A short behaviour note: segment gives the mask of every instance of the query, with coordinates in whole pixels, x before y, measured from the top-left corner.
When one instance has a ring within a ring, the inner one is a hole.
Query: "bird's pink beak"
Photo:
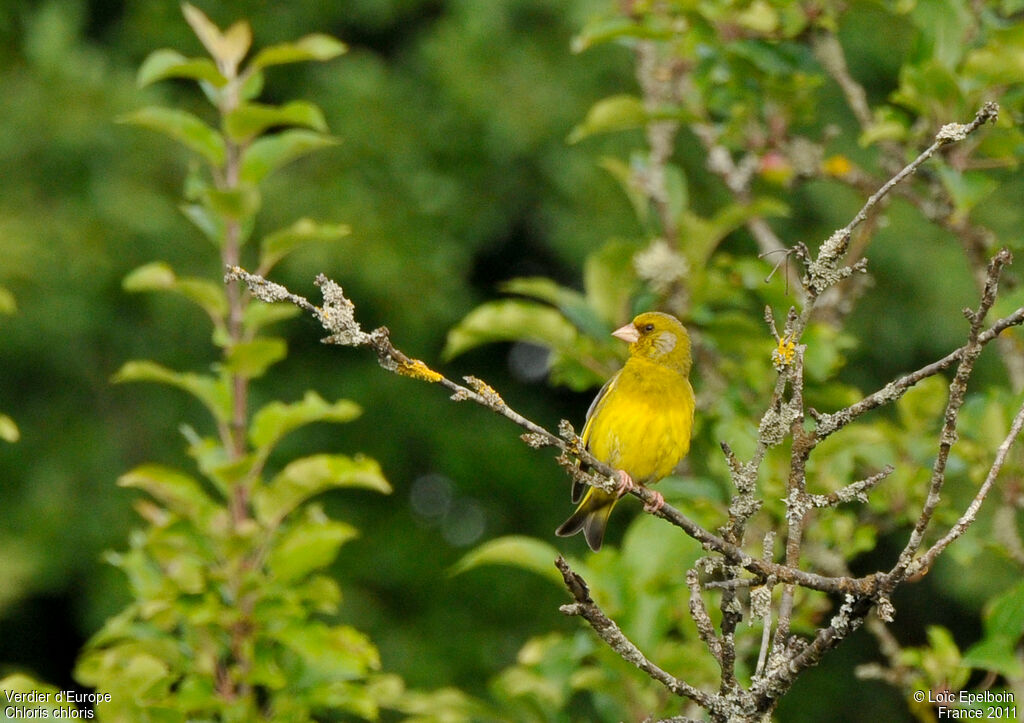
[[[633,324],[628,324],[612,332],[612,336],[631,344],[637,342],[639,339],[639,333]]]

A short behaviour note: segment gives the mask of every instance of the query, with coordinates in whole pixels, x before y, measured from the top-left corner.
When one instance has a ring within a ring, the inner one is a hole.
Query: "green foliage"
[[[701,550],[653,518],[644,516],[631,526],[618,549],[606,549],[584,561],[570,561],[574,569],[586,578],[600,607],[641,650],[669,669],[685,670],[690,683],[708,685],[715,679],[716,667],[703,653],[693,622],[680,604],[679,587],[685,587],[685,571],[695,563]],[[551,633],[531,639],[518,652],[516,663],[492,679],[489,691],[508,720],[630,719],[631,711],[657,709],[666,716],[682,712],[686,707],[663,699],[662,692],[644,684],[634,675],[635,669],[584,629],[569,633]],[[546,543],[518,537],[494,539],[463,557],[454,569],[463,575],[482,565],[511,565],[540,575],[561,586],[561,579],[550,563],[557,551]]]
[[[685,102],[652,104],[649,112],[684,124],[665,169],[672,218],[687,211],[707,220],[736,199],[708,170],[706,150],[687,124],[695,116],[722,136],[735,162],[754,156],[754,196],[782,200],[791,215],[768,219],[784,240],[813,243],[847,221],[862,197],[848,188],[887,178],[881,148],[895,140],[904,159],[936,130],[889,95],[904,82],[925,82],[926,72],[902,74],[901,65],[961,62],[957,83],[1001,100],[1002,119],[976,139],[986,158],[952,148],[948,164],[930,164],[914,180],[934,211],[943,212],[947,194],[960,194],[969,216],[1019,252],[1019,74],[1014,74],[1016,2],[988,3],[979,22],[958,2],[844,3],[662,2],[687,13],[689,38],[658,13],[617,14],[605,0],[422,0],[289,5],[244,1],[229,8],[204,5],[222,23],[247,15],[264,46],[253,58],[319,27],[354,40],[343,64],[267,66],[245,83],[242,102],[311,96],[342,143],[283,168],[234,201],[260,204],[260,219],[241,228],[248,269],[270,256],[258,247],[308,214],[352,221],[356,234],[309,234],[306,248],[273,268],[285,282],[305,285],[316,272],[337,273],[370,322],[385,323],[416,356],[435,359],[448,329],[491,292],[494,278],[546,275],[582,292],[585,265],[607,239],[638,251],[665,234],[638,173],[653,166],[638,129],[563,142],[599,98],[643,94],[631,81],[638,37],[682,44],[699,75]],[[214,352],[200,341],[206,322],[179,293],[126,297],[117,286],[127,271],[161,258],[179,279],[200,278],[217,287],[220,269],[180,223],[182,212],[217,250],[224,241],[224,219],[208,210],[201,155],[109,119],[130,115],[140,104],[137,82],[196,79],[216,90],[226,81],[171,3],[126,3],[116,11],[80,0],[11,4],[0,21],[4,184],[0,191],[0,281],[17,295],[19,311],[0,328],[0,405],[21,427],[18,445],[0,445],[0,647],[3,660],[69,680],[65,628],[87,637],[123,600],[123,577],[97,560],[101,549],[124,546],[131,494],[110,484],[118,472],[155,459],[187,471],[217,500],[240,472],[223,462],[218,440],[186,429],[191,458],[180,453],[180,437],[152,431],[173,428],[195,407],[163,385],[108,384],[124,359],[150,358],[175,373],[206,372]],[[467,507],[481,512],[485,536],[527,534],[546,540],[569,506],[550,458],[523,448],[503,424],[451,404],[426,385],[382,382],[372,360],[325,354],[299,323],[287,331],[301,349],[270,370],[278,398],[300,404],[306,389],[338,389],[367,409],[362,423],[345,425],[340,450],[361,449],[382,462],[397,492],[391,497],[350,492],[321,500],[329,513],[373,533],[346,543],[333,568],[346,587],[340,617],[371,635],[386,666],[419,685],[460,685],[478,694],[527,637],[542,639],[565,592],[536,576],[483,567],[448,581],[443,573],[466,549],[448,537]],[[958,311],[976,299],[958,238],[930,224],[906,197],[893,199],[870,245],[872,285],[848,318],[857,346],[837,354],[815,347],[833,376],[806,389],[811,405],[827,412],[962,343],[964,323]],[[741,225],[719,241],[687,322],[698,334],[697,382],[701,402],[690,470],[658,487],[673,501],[692,505],[710,529],[719,524],[730,493],[717,442],[728,439],[739,453],[753,435],[772,344],[759,317],[766,302],[781,316],[795,298],[778,273],[763,283],[779,256],[754,259],[754,242]],[[874,412],[821,453],[821,492],[894,461],[898,469],[872,494],[869,521],[853,505],[838,521],[815,517],[815,555],[831,554],[827,541],[852,530],[886,541],[922,495],[920,464],[934,452],[895,410]],[[937,569],[911,592],[927,599],[929,615],[900,615],[895,632],[904,644],[921,645],[932,610],[969,651],[980,609],[1007,571],[990,572],[993,556],[1009,565],[1002,534],[1015,526],[1016,499],[1008,493],[968,536],[950,548],[951,570]],[[804,106],[792,125],[785,69],[817,66],[802,49],[819,27],[838,34],[852,75],[866,90],[873,122],[861,129],[831,80],[791,95]],[[483,376],[537,419],[580,418],[588,399],[508,380],[503,345],[483,345],[450,367]],[[967,403],[948,503],[967,498],[1014,399],[983,394]],[[834,663],[798,695],[803,719],[820,719],[831,700],[862,700],[850,717],[893,720],[898,710],[872,711],[846,661]],[[637,278],[630,252],[592,314],[612,325],[668,294]],[[567,365],[566,385],[591,386],[616,367],[621,350],[599,330],[580,334],[581,360],[601,349],[595,368]],[[395,676],[377,675],[369,685],[405,715],[427,717],[458,694],[409,692]],[[284,439],[268,462],[268,480],[291,460],[339,443],[337,425],[315,425]],[[196,102],[185,81],[146,86],[144,103],[180,107],[223,135],[221,121]],[[413,479],[444,472],[453,495],[444,515],[424,517],[409,504]],[[253,304],[244,309],[243,330],[250,338],[297,313],[293,306]],[[569,698],[567,720],[632,719],[599,714],[583,692]],[[1011,272],[992,316],[1005,316],[1023,303]],[[174,204],[190,155],[199,182]],[[609,533],[614,543],[634,510],[622,503]],[[978,387],[1002,378],[989,349]],[[968,119],[938,99],[936,123]],[[742,120],[765,103],[778,126]],[[682,254],[670,243],[664,269],[677,276]],[[181,49],[152,54],[138,75],[131,63],[164,45]],[[595,651],[602,647],[583,629],[571,639]],[[996,493],[1021,476],[1017,457]],[[649,690],[636,671],[624,670],[620,679]],[[924,390],[931,406],[943,402],[939,387]],[[256,392],[253,411],[271,400]]]
[[[298,402],[270,401],[250,415],[247,386],[286,356],[286,342],[260,333],[268,323],[291,316],[274,307],[258,312],[233,288],[203,277],[179,277],[167,262],[150,262],[127,275],[122,286],[129,292],[170,291],[198,305],[211,319],[222,358],[211,373],[178,372],[152,361],[128,361],[113,378],[117,382],[154,382],[178,388],[202,402],[214,421],[215,437],[186,431],[201,478],[161,464],[146,463],[122,475],[117,484],[147,493],[135,506],[148,525],[132,534],[128,551],[106,556],[129,580],[132,603],[97,631],[82,652],[75,671],[77,680],[107,696],[96,708],[103,721],[308,720],[331,711],[376,720],[381,707],[404,708],[402,681],[378,674],[381,656],[367,636],[336,620],[342,589],[326,571],[359,531],[351,524],[333,519],[312,498],[331,490],[355,488],[392,492],[377,463],[360,455],[316,454],[293,460],[271,474],[267,464],[284,436],[311,423],[349,423],[362,413],[351,400],[326,401],[311,390]],[[188,215],[216,243],[222,264],[237,263],[261,201],[255,183],[290,159],[326,143],[324,114],[308,101],[272,106],[245,101],[251,78],[268,66],[307,60],[328,60],[344,51],[343,44],[321,35],[262,50],[240,71],[252,37],[247,24],[238,22],[223,33],[195,7],[185,4],[183,13],[213,60],[186,58],[171,50],[156,51],[141,65],[139,86],[170,77],[197,81],[220,113],[221,130],[215,130],[190,113],[153,106],[126,116],[122,120],[161,132],[202,157],[208,172],[192,172],[187,181]],[[349,229],[304,219],[262,239],[258,267],[268,269],[306,242],[335,241]],[[436,710],[443,715],[468,704],[465,697],[449,693]]]

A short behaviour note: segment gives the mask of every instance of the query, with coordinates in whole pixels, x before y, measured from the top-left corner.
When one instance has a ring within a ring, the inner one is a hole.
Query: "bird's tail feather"
[[[607,493],[595,488],[591,488],[571,516],[555,531],[556,535],[565,537],[573,535],[582,530],[588,546],[595,551],[600,549],[607,524],[612,510],[619,497],[618,495]]]

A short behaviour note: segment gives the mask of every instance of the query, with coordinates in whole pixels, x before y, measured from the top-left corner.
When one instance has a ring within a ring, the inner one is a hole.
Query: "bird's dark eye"
[[[654,330],[654,324],[650,323],[647,323],[642,329],[646,332],[650,332]]]

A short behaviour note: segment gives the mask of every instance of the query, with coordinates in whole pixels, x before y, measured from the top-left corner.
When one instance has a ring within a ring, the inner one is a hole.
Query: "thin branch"
[[[824,68],[839,86],[851,110],[862,128],[866,127],[872,123],[873,118],[864,88],[857,82],[850,75],[844,51],[837,37],[832,32],[819,32],[812,38],[812,46],[814,54]]]
[[[867,503],[867,494],[879,483],[894,471],[894,466],[886,465],[881,471],[867,478],[853,482],[840,489],[824,495],[818,494],[811,494],[806,496],[812,506],[819,508],[832,507],[855,500]]]
[[[786,566],[798,567],[806,517],[811,508],[807,501],[806,484],[806,465],[816,442],[814,434],[804,431],[803,376],[803,361],[804,345],[795,346],[792,361],[789,366],[792,385],[790,404],[793,411],[787,432],[792,436],[793,442],[791,449],[786,518],[788,522],[786,545]],[[796,586],[788,582],[784,587],[780,601],[778,620],[773,643],[774,647],[781,647],[789,633]]]
[[[812,413],[818,423],[816,432],[820,440],[832,434],[867,412],[898,400],[905,392],[924,379],[939,373],[961,360],[969,345],[966,344],[946,356],[898,379],[891,382],[881,389],[865,397],[851,406],[833,413]],[[1024,324],[1024,307],[1020,307],[1011,314],[999,320],[978,336],[977,342],[983,346],[993,341],[1006,329]]]
[[[761,617],[762,623],[762,637],[757,661],[753,675],[753,680],[762,676],[771,644],[772,616],[772,593],[775,583],[774,579],[769,579],[764,586],[751,591],[751,618]],[[769,561],[773,558],[775,531],[770,531],[765,534],[762,546],[762,558]]]
[[[1022,404],[1011,425],[1009,432],[998,448],[995,458],[983,483],[971,503],[957,522],[946,534],[908,567],[907,575],[911,577],[929,569],[937,557],[954,541],[964,534],[975,520],[979,510],[995,482],[1013,444],[1024,426],[1024,404]]]
[[[701,587],[697,568],[692,568],[687,571],[686,578],[687,585],[690,591],[689,606],[691,617],[694,621],[699,635],[720,666],[722,666],[722,653],[721,642],[716,636],[715,630],[701,593]]]
[[[799,650],[785,650],[792,655],[779,655],[774,652],[770,658],[766,676],[754,682],[751,688],[757,712],[767,712],[773,709],[778,701],[792,686],[799,674],[804,670],[817,664],[824,654],[836,646],[851,633],[858,629],[875,603],[871,598],[848,596],[838,612],[831,620],[829,625],[819,630],[811,642],[802,646]]]
[[[932,144],[870,196],[860,210],[846,226],[836,231],[822,245],[817,258],[808,265],[804,283],[811,297],[816,298],[826,289],[852,273],[852,267],[837,271],[837,265],[847,249],[853,230],[867,219],[870,212],[893,188],[912,174],[941,148],[964,139],[987,122],[994,120],[998,114],[998,104],[988,101],[978,111],[974,119],[968,124],[950,123],[940,129]]]
[[[910,537],[896,564],[887,576],[886,586],[889,590],[906,576],[910,563],[920,547],[935,510],[939,504],[945,480],[945,470],[949,453],[957,438],[957,428],[958,412],[965,399],[968,380],[973,371],[974,365],[983,347],[979,340],[982,322],[995,301],[1002,268],[1013,259],[1008,250],[1004,249],[989,263],[988,279],[977,311],[964,311],[971,323],[970,334],[955,375],[949,387],[949,398],[946,406],[938,453],[934,463],[927,498]]]
[[[583,617],[591,626],[597,635],[621,657],[634,665],[675,694],[689,698],[714,715],[721,707],[721,702],[716,696],[700,690],[668,673],[653,663],[625,636],[617,625],[609,619],[591,597],[586,581],[572,569],[563,557],[559,556],[555,562],[571,595],[575,599],[575,603],[561,606],[560,610],[567,615],[577,615]]]

